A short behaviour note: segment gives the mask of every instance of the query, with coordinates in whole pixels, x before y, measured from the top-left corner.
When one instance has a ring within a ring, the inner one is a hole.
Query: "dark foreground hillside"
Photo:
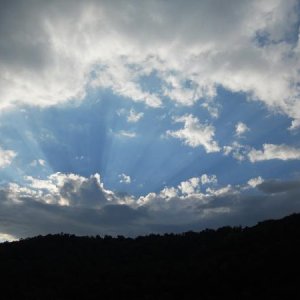
[[[163,236],[153,235],[132,239],[120,237],[116,238],[107,237],[78,237],[66,234],[42,236],[0,245],[1,299],[202,299],[262,299],[300,299],[300,214],[295,214],[283,219],[262,222],[251,228],[238,228],[224,227],[217,230],[206,230],[199,233],[189,232],[178,235],[168,234]]]

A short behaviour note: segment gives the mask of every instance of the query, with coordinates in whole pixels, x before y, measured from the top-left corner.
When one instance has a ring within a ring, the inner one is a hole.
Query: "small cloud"
[[[216,175],[211,175],[203,174],[202,176],[201,174],[200,180],[201,178],[201,183],[202,185],[207,184],[215,184],[217,183],[217,179]]]
[[[176,188],[172,187],[165,187],[162,191],[161,189],[160,196],[163,198],[170,199],[168,198],[173,198],[177,196],[178,196],[178,190]]]
[[[261,150],[252,149],[248,154],[248,159],[252,162],[262,161],[275,159],[287,161],[285,160],[300,160],[300,148],[297,148],[293,147],[283,144],[279,145],[269,144],[263,144],[263,149]]]
[[[193,177],[186,181],[181,182],[178,186],[178,187],[182,194],[189,195],[193,194],[198,193],[200,189],[200,185],[201,179],[198,177]]]
[[[254,188],[259,185],[263,183],[264,181],[262,177],[260,176],[258,176],[258,177],[250,179],[251,180],[248,180],[247,184],[253,188]]]
[[[220,104],[217,104],[209,102],[204,102],[201,106],[206,109],[207,109],[207,110],[212,118],[218,118],[219,116]]]
[[[15,151],[11,150],[5,150],[0,147],[0,168],[3,168],[8,166],[12,163],[13,159],[17,156],[17,153]]]
[[[216,141],[213,140],[215,128],[211,125],[201,124],[199,119],[190,114],[185,115],[180,117],[174,118],[174,121],[180,123],[184,123],[184,128],[179,130],[175,131],[168,130],[166,133],[167,135],[184,141],[184,144],[194,148],[196,147],[203,146],[207,153],[215,152],[219,152],[220,149]]]
[[[288,129],[292,131],[298,129],[299,129],[300,125],[300,119],[294,119],[291,124],[291,125]]]
[[[237,142],[234,142],[230,145],[224,146],[223,148],[223,152],[225,156],[232,155],[233,158],[240,161],[245,160],[246,157],[249,150],[249,146],[242,145]]]
[[[235,127],[236,136],[241,137],[243,136],[243,134],[250,131],[249,127],[244,123],[242,122],[238,122]]]
[[[38,160],[33,160],[30,164],[30,166],[35,167],[40,166],[44,167],[46,165],[46,161],[42,159],[36,159]]]
[[[131,178],[130,176],[123,173],[119,175],[120,181],[120,183],[130,184],[131,182]]]
[[[216,189],[208,188],[206,189],[206,193],[211,196],[221,197],[227,195],[232,195],[237,194],[240,192],[237,190],[229,184],[227,186]]]
[[[136,137],[136,133],[131,131],[121,130],[117,132],[117,135],[122,137],[129,138],[134,138]]]
[[[133,123],[135,123],[139,121],[144,115],[144,113],[142,112],[137,113],[139,112],[137,112],[133,109],[131,109],[127,117],[127,121]]]

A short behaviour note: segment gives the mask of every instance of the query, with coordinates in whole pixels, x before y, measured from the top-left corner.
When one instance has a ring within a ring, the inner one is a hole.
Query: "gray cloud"
[[[294,190],[300,190],[300,182],[298,181],[290,181],[272,180],[268,180],[270,181],[265,181],[257,186],[257,188],[261,191],[265,193],[270,193],[270,194],[274,193],[290,192]]]
[[[194,186],[192,190],[183,194],[179,188],[165,188],[159,194],[153,193],[137,198],[132,196],[117,194],[104,188],[99,175],[94,175],[88,178],[83,177],[73,174],[64,174],[58,173],[50,176],[42,182],[31,180],[27,186],[20,186],[13,184],[0,190],[0,237],[6,235],[20,237],[59,232],[68,232],[82,235],[105,234],[134,236],[153,232],[160,233],[174,231],[199,230],[209,227],[215,228],[219,226],[230,225],[251,225],[263,219],[280,217],[300,210],[300,182],[296,180],[290,181],[266,181],[253,188],[247,184],[240,186],[218,186],[215,180],[211,183],[205,182],[205,191],[200,180],[196,181],[199,187]],[[79,192],[74,196],[74,189]]]

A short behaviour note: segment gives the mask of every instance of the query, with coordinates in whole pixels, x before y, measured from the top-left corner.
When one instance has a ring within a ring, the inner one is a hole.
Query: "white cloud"
[[[236,136],[240,137],[244,135],[243,134],[249,131],[250,131],[250,130],[246,124],[242,122],[238,122],[235,127]]]
[[[46,165],[46,161],[42,159],[36,159],[38,160],[33,160],[30,164],[30,166],[34,167],[39,166],[45,167],[44,166]]]
[[[209,101],[211,102],[205,102],[200,105],[205,108],[206,108],[211,116],[211,117],[216,118],[220,117],[219,116],[220,104],[216,104],[216,103]]]
[[[131,182],[131,178],[130,176],[123,173],[119,175],[120,181],[120,183],[130,184]]]
[[[263,178],[260,176],[258,176],[258,177],[250,179],[250,181],[249,179],[247,183],[250,187],[254,188],[258,185],[259,185],[264,182]]]
[[[121,137],[130,138],[134,138],[136,137],[136,133],[131,131],[121,130],[116,133],[116,134]]]
[[[237,160],[242,161],[248,158],[252,163],[260,161],[271,160],[275,159],[287,161],[286,160],[300,160],[300,149],[290,146],[282,144],[281,145],[269,144],[263,144],[263,150],[257,150],[247,145],[243,145],[236,142],[234,142],[230,145],[223,147],[223,151],[226,156],[230,155]]]
[[[239,194],[239,190],[237,189],[236,189],[229,184],[227,186],[215,189],[211,188],[207,188],[206,191],[207,194],[208,192],[208,196],[215,197],[217,197],[229,195]]]
[[[202,176],[200,177],[202,185],[209,184],[215,184],[217,183],[217,179],[216,175],[212,175],[202,174],[204,175],[200,175]]]
[[[300,120],[299,82],[300,52],[297,0],[243,1],[238,0],[225,2],[206,0],[201,1],[193,0],[186,1],[184,5],[179,1],[156,1],[152,2],[118,1],[56,1],[47,1],[23,3],[19,1],[11,1],[1,9],[0,54],[0,91],[1,107],[5,107],[18,103],[24,103],[42,106],[53,105],[76,98],[84,98],[88,87],[91,86],[111,89],[116,94],[157,107],[162,105],[161,95],[142,89],[139,80],[154,71],[162,82],[162,94],[183,105],[191,105],[200,99],[215,97],[219,85],[233,92],[248,93],[249,99],[262,101],[269,109],[282,112],[294,119],[290,128],[299,128]],[[8,11],[14,11],[15,17],[11,18]]]
[[[0,168],[4,168],[10,165],[15,157],[17,156],[17,153],[15,151],[11,150],[5,150],[0,147]]]
[[[227,156],[231,154],[234,159],[241,161],[245,160],[246,157],[248,152],[249,152],[249,146],[242,145],[235,141],[230,145],[224,146],[223,149],[224,155]]]
[[[98,74],[97,75],[96,79],[92,80],[91,84],[93,87],[104,88],[108,88],[112,89],[115,94],[125,97],[129,98],[136,102],[145,102],[148,106],[155,107],[161,107],[161,101],[158,95],[144,91],[141,88],[137,82],[138,77],[143,75],[143,73],[137,73],[136,70],[132,69],[128,66],[121,60],[115,65],[109,65],[109,67],[104,68],[94,74]]]
[[[135,123],[139,121],[144,115],[144,113],[142,112],[137,113],[139,112],[137,112],[133,109],[132,108],[129,112],[128,116],[127,117],[127,121],[133,123]]]
[[[177,197],[178,195],[178,190],[176,188],[172,187],[165,187],[164,189],[160,191],[160,195],[161,197],[166,199],[167,200],[171,198]]]
[[[194,148],[199,146],[203,146],[207,153],[216,152],[221,151],[216,141],[212,140],[216,131],[212,125],[201,124],[197,118],[190,114],[179,117],[173,119],[175,122],[184,123],[184,128],[176,131],[167,130],[167,135],[184,141],[185,144],[189,146]]]
[[[262,161],[275,159],[287,161],[285,160],[300,160],[300,149],[282,144],[282,145],[267,144],[263,144],[263,149],[261,150],[252,149],[248,154],[248,159],[252,162]]]
[[[180,182],[177,188],[173,187],[166,187],[162,190],[160,191],[159,196],[167,200],[172,198],[179,197],[184,199],[185,198],[194,195],[198,194],[198,198],[201,194],[201,190],[200,192],[201,185],[213,185],[217,184],[217,179],[216,175],[212,175],[202,174],[201,176],[197,177],[193,177],[185,181]]]
[[[12,186],[11,189],[14,190],[20,199],[28,197],[32,197],[37,201],[50,204],[65,206],[99,207],[108,203],[114,203],[116,199],[111,191],[105,189],[98,173],[93,175],[88,178],[80,176],[76,174],[64,174],[59,172],[50,175],[45,179],[40,179],[30,176],[26,176],[25,179],[28,183],[28,185],[25,189],[17,185]]]
[[[213,98],[216,94],[215,90],[212,84],[210,87],[209,85],[204,87],[199,86],[196,82],[191,80],[187,80],[184,76],[182,77],[178,74],[167,75],[167,76],[163,78],[165,83],[163,94],[173,100],[178,104],[187,106],[191,106],[201,98],[209,98],[207,99]],[[187,82],[191,86],[187,87]]]
[[[186,181],[181,182],[178,186],[178,187],[182,194],[187,195],[198,193],[200,190],[200,186],[201,178],[195,177],[193,177]]]

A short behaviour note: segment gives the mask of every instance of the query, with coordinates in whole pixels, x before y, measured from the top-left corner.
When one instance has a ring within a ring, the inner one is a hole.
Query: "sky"
[[[134,236],[155,233],[179,232],[224,226],[247,226],[268,218],[277,218],[300,211],[300,3],[296,0],[187,0],[116,1],[94,0],[20,0],[12,1],[0,0],[0,241],[11,240],[42,234],[65,232],[81,235],[119,235]]]

